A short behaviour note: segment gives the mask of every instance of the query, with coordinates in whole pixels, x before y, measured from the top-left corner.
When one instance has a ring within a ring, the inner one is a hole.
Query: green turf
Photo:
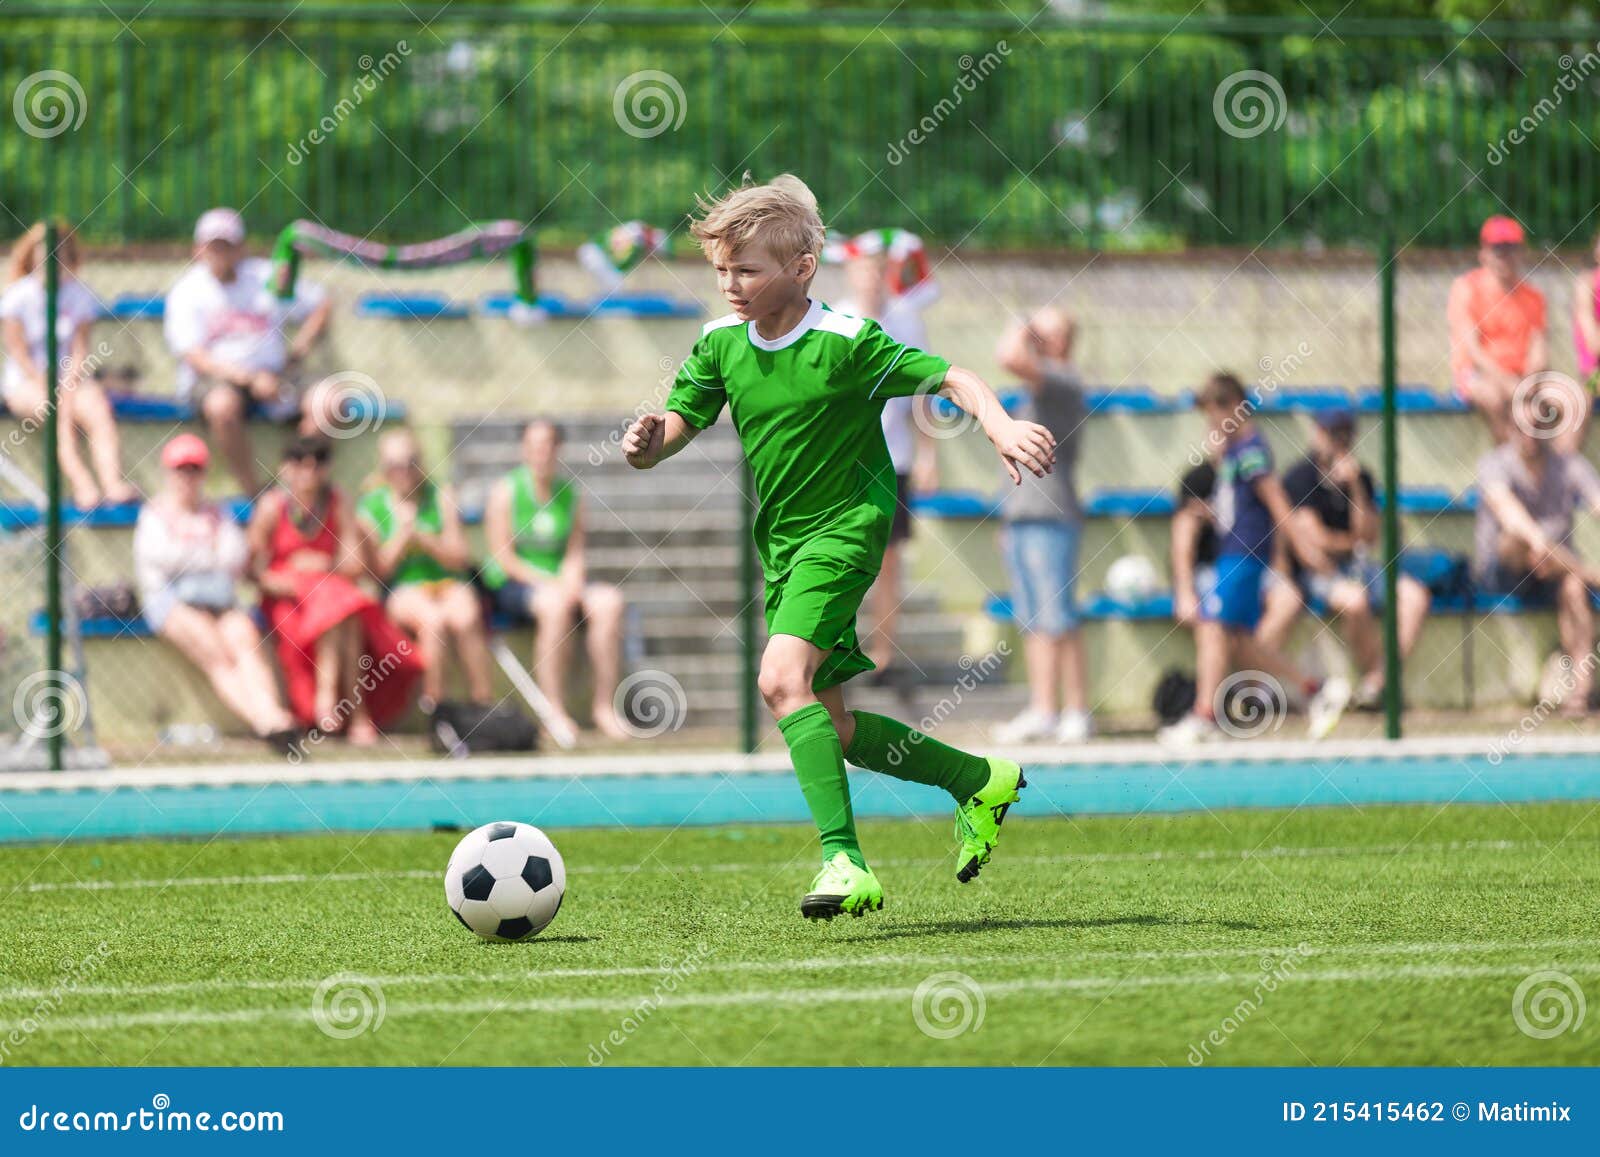
[[[863,919],[808,925],[795,912],[816,860],[809,832],[791,827],[554,832],[570,869],[567,903],[545,936],[516,946],[477,943],[447,913],[438,877],[455,835],[354,835],[184,843],[130,843],[0,849],[5,937],[0,950],[0,1064],[730,1064],[1188,1064],[1203,1044],[1215,1064],[1593,1064],[1600,1056],[1600,1009],[1552,1040],[1526,1036],[1512,1017],[1513,992],[1528,973],[1556,968],[1600,1000],[1600,806],[1402,807],[1082,820],[1014,816],[992,865],[968,888],[954,883],[954,844],[945,822],[865,823],[862,841],[887,890],[886,910]],[[385,1008],[381,1026],[346,1039],[325,1035],[310,1016],[319,981],[343,972],[374,978]],[[926,1023],[982,1006],[982,1024],[946,1038],[919,1029],[913,993],[939,973],[961,973]],[[309,874],[311,881],[56,889],[49,886]]]

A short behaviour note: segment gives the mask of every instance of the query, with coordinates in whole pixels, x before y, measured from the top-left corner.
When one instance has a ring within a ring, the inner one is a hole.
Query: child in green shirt
[[[824,919],[882,908],[883,890],[861,854],[853,825],[845,760],[891,776],[941,787],[953,794],[962,844],[956,877],[965,884],[987,863],[1007,809],[1026,783],[1017,763],[964,753],[889,718],[845,708],[842,683],[874,666],[859,647],[854,617],[880,566],[894,513],[895,478],[880,425],[887,398],[938,393],[977,418],[1015,483],[1024,469],[1043,477],[1054,465],[1054,440],[1045,427],[1012,419],[978,375],[889,338],[875,322],[833,312],[808,296],[825,235],[815,198],[800,179],[785,174],[764,185],[746,185],[707,205],[692,231],[714,268],[732,314],[708,323],[678,374],[664,414],[645,414],[630,427],[622,445],[629,464],[646,470],[681,450],[728,406],[761,499],[754,538],[766,580],[767,643],[757,683],[790,749],[798,779],[821,835],[823,866],[800,905],[803,916]]]

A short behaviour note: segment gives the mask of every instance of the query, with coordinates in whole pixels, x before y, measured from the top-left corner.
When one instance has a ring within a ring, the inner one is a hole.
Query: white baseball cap
[[[200,216],[195,226],[194,241],[198,246],[216,241],[237,245],[243,244],[246,234],[243,218],[235,209],[219,207],[208,210]]]

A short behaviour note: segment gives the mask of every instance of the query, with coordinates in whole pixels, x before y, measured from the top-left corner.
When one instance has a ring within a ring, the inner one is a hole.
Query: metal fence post
[[[63,645],[61,579],[62,520],[61,515],[61,478],[58,455],[58,414],[59,340],[57,331],[59,278],[58,247],[60,240],[57,223],[47,218],[44,237],[44,271],[46,295],[45,360],[46,406],[44,428],[44,468],[47,496],[45,552],[46,556],[47,673],[49,681],[47,736],[50,767],[52,771],[62,771],[66,701],[62,651]]]
[[[1385,587],[1384,639],[1386,736],[1390,739],[1401,738],[1401,664],[1399,650],[1397,601],[1400,557],[1398,448],[1396,383],[1395,252],[1392,230],[1385,225],[1380,246],[1382,353],[1383,486],[1385,497],[1383,516],[1383,544]]]

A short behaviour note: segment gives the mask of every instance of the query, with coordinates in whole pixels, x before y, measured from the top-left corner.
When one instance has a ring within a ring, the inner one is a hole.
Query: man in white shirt
[[[285,378],[326,331],[332,304],[323,289],[301,278],[291,301],[279,301],[271,287],[272,262],[244,255],[245,224],[235,209],[215,208],[201,215],[195,229],[195,262],[168,293],[165,308],[165,334],[169,346],[180,361],[178,395],[184,401],[197,401],[214,440],[238,482],[249,495],[259,490],[260,480],[244,423],[250,403],[274,408],[294,402]],[[291,343],[285,331],[290,323],[299,326]]]

